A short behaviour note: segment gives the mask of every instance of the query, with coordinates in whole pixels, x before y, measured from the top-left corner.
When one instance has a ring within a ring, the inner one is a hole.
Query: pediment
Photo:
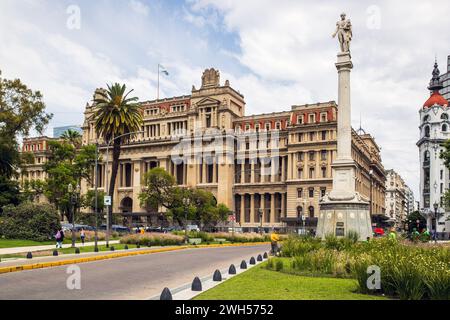
[[[202,106],[219,105],[220,105],[220,101],[209,97],[207,97],[203,99],[196,103],[196,105],[201,107]]]

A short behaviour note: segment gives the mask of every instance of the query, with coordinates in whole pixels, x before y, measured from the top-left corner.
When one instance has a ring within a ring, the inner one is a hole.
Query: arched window
[[[428,126],[427,125],[424,129],[424,136],[426,137],[430,137],[430,127]]]
[[[441,119],[444,120],[448,120],[448,115],[445,113],[444,112],[441,116]]]
[[[312,218],[314,217],[314,208],[315,207],[311,206],[309,208],[309,217]]]
[[[447,124],[443,124],[442,126],[442,130],[443,132],[447,132],[448,126],[447,128]]]
[[[424,153],[424,161],[429,161],[430,159],[430,153],[427,149]]]

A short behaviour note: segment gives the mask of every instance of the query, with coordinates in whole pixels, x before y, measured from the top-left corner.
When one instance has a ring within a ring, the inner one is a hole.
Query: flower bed
[[[148,233],[144,234],[137,234],[125,236],[121,238],[120,243],[125,244],[129,244],[151,246],[161,246],[180,245],[184,243],[184,237],[171,234],[153,233]]]
[[[371,266],[380,267],[381,289],[375,292],[406,299],[450,299],[450,251],[448,246],[427,244],[415,245],[405,242],[399,242],[385,238],[379,239],[373,239],[368,242],[356,242],[350,238],[337,239],[333,237],[329,237],[324,241],[309,238],[291,237],[283,243],[282,254],[283,258],[274,258],[266,267],[270,269],[289,273],[300,274],[329,275],[336,277],[350,277],[357,280],[359,291],[365,293],[375,293],[368,289],[367,281],[372,272],[368,273],[368,268]]]

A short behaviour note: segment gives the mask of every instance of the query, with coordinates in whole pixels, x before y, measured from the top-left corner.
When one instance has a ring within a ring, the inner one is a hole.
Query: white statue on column
[[[341,52],[350,52],[350,45],[352,38],[353,34],[352,33],[352,25],[350,20],[346,18],[346,14],[342,12],[341,16],[341,20],[336,23],[336,30],[331,37],[335,38],[337,34],[340,45]]]

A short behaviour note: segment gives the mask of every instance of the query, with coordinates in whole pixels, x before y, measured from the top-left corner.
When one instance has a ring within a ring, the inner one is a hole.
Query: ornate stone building
[[[450,234],[450,212],[444,203],[444,197],[445,193],[450,187],[450,172],[439,155],[443,148],[442,144],[450,138],[449,103],[440,93],[443,88],[437,63],[435,62],[432,74],[432,78],[428,87],[430,91],[430,96],[419,111],[420,119],[420,137],[417,143],[420,154],[420,211],[427,220],[427,226],[428,230],[437,230],[439,236],[443,238],[448,238]]]
[[[395,227],[400,229],[402,228],[407,216],[407,210],[408,200],[406,192],[408,188],[403,179],[398,173],[391,169],[386,171],[386,213],[389,218],[389,222]]]
[[[173,175],[179,185],[201,188],[212,192],[219,203],[223,203],[235,212],[237,225],[242,227],[244,231],[256,230],[261,225],[267,229],[274,227],[279,228],[287,226],[315,228],[319,211],[319,199],[332,187],[331,164],[336,155],[336,135],[338,107],[333,101],[307,105],[295,105],[288,111],[246,116],[244,96],[231,87],[228,80],[221,84],[219,71],[210,68],[203,73],[201,88],[193,87],[190,95],[150,101],[141,103],[144,120],[142,131],[128,144],[122,147],[121,160],[114,196],[113,211],[128,217],[127,222],[139,222],[148,210],[140,206],[138,195],[142,187],[141,183],[144,173],[155,167],[162,167]],[[380,156],[380,150],[374,139],[368,134],[359,135],[352,131],[352,155],[357,164],[357,172],[355,182],[357,191],[370,202],[372,216],[385,214],[385,175]],[[85,112],[83,144],[97,143],[92,116],[95,105],[87,104]],[[106,147],[103,141],[99,141],[103,162],[99,165],[98,188],[105,189],[105,169]],[[83,184],[82,191],[93,187]]]

